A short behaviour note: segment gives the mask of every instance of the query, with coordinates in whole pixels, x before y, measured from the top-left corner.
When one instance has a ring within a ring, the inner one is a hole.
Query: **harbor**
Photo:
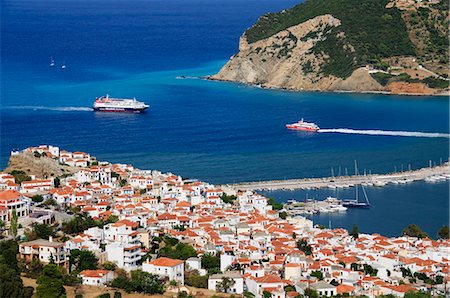
[[[430,167],[422,168],[415,170],[391,173],[387,174],[373,174],[342,176],[335,176],[320,178],[312,178],[294,179],[248,182],[222,185],[221,187],[231,193],[238,191],[253,191],[264,190],[268,191],[279,190],[291,190],[304,189],[304,190],[325,188],[338,189],[353,187],[357,185],[382,187],[388,184],[404,184],[416,181],[425,181],[431,183],[450,179],[450,167],[448,161],[441,165]]]

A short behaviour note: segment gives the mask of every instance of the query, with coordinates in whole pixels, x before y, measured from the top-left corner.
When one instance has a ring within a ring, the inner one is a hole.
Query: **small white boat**
[[[61,67],[63,69],[67,68],[66,67],[65,63],[64,61]]]
[[[50,60],[50,65],[51,67],[55,66],[55,62],[53,58],[52,57],[51,55]]]

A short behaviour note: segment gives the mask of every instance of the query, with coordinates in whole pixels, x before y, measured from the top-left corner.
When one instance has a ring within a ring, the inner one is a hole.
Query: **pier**
[[[432,167],[428,167],[415,170],[383,174],[358,175],[316,178],[291,179],[253,182],[246,182],[222,185],[221,187],[225,192],[232,193],[237,191],[277,190],[313,189],[328,188],[340,188],[351,187],[356,185],[383,186],[390,183],[395,184],[403,184],[411,182],[424,180],[428,182],[433,182],[441,180],[450,179],[450,164],[447,162],[442,165]]]

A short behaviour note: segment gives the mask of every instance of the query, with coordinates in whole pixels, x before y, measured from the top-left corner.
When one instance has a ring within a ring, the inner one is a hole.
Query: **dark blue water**
[[[389,185],[385,187],[364,187],[371,205],[370,209],[349,208],[345,213],[317,214],[308,217],[315,223],[334,228],[341,227],[351,230],[355,223],[359,226],[360,231],[371,233],[379,233],[389,236],[400,236],[404,228],[409,224],[417,224],[433,238],[437,237],[437,232],[448,220],[449,201],[448,197],[449,193],[448,183],[433,183],[418,182],[405,185]],[[310,198],[322,200],[329,196],[337,197],[341,199],[355,199],[355,188],[336,191],[328,189],[317,190],[279,191],[264,192],[269,197],[273,197],[280,201],[285,202],[290,199],[301,201]],[[362,197],[362,192],[359,188],[359,196]]]
[[[330,175],[330,167],[352,167],[353,160],[357,159],[361,169],[382,173],[409,166],[417,168],[448,158],[449,138],[392,137],[320,133],[315,135],[285,131],[284,124],[302,117],[315,122],[323,128],[347,128],[437,132],[448,133],[449,103],[448,98],[426,97],[405,97],[355,94],[300,93],[265,90],[234,84],[191,79],[179,80],[177,76],[201,76],[215,73],[237,49],[239,35],[262,14],[292,6],[297,1],[243,0],[142,0],[44,1],[4,0],[2,4],[1,27],[1,166],[6,165],[10,149],[50,143],[67,149],[88,151],[103,160],[131,163],[141,168],[171,171],[186,177],[195,177],[215,183],[252,180]],[[144,100],[151,105],[149,112],[142,115],[123,115],[97,114],[87,110],[94,98],[106,93],[119,97],[134,97]],[[443,223],[448,221],[447,208],[442,207],[435,217]],[[57,67],[49,67],[50,55],[56,60]],[[448,191],[436,194],[441,200],[448,197]],[[418,193],[429,194],[426,188],[418,186]],[[405,207],[421,210],[412,203]],[[64,71],[59,67],[64,61],[67,67]],[[419,206],[426,203],[417,199]]]

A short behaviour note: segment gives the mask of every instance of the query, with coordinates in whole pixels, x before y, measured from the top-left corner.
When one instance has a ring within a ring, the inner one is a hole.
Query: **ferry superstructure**
[[[146,110],[150,106],[143,102],[139,101],[134,98],[133,99],[111,98],[107,93],[105,96],[97,97],[93,105],[93,110],[103,112],[123,112],[140,113]]]
[[[304,121],[302,117],[302,119],[296,123],[290,124],[286,124],[286,128],[293,130],[305,131],[316,132],[320,129],[315,123],[309,122]]]

